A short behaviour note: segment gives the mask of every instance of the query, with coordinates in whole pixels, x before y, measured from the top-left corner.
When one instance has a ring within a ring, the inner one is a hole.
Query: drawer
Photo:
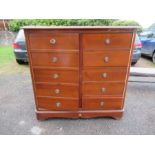
[[[71,97],[78,98],[79,96],[78,85],[64,84],[36,84],[36,96],[48,96],[63,97]]]
[[[127,68],[115,67],[107,67],[100,69],[101,68],[91,69],[87,69],[83,70],[83,81],[125,81],[127,72]]]
[[[33,52],[35,53],[31,53],[32,63],[33,66],[46,66],[51,67],[49,66],[54,67],[78,67],[79,63],[79,57],[78,53],[47,53],[49,52],[43,53],[39,53]]]
[[[123,107],[123,98],[119,98],[113,97],[107,98],[103,97],[105,98],[83,98],[82,101],[82,108],[86,110],[115,110],[122,109]]]
[[[29,46],[30,46],[29,48],[34,50],[37,49],[52,49],[69,50],[78,50],[79,48],[79,35],[75,33],[54,33],[50,32],[52,33],[47,33],[31,34],[29,36]]]
[[[83,37],[83,41],[82,39],[83,45],[83,49],[86,50],[98,50],[115,49],[130,49],[133,35],[132,33],[108,33],[110,34],[106,33],[103,33],[99,34],[84,34]]]
[[[79,100],[77,99],[72,99],[66,98],[68,99],[64,98],[66,99],[62,98],[58,98],[44,97],[37,97],[37,101],[38,109],[41,110],[77,110],[79,106]]]
[[[40,68],[38,69],[34,68],[36,69],[33,69],[34,74],[34,78],[36,82],[55,82],[70,83],[78,83],[79,81],[79,75],[78,70],[71,70],[55,69],[40,69]]]
[[[98,52],[84,52],[83,55],[83,61],[84,67],[88,67],[91,66],[89,67],[96,66],[94,67],[103,66],[114,66],[127,67],[129,63],[130,53],[129,51],[102,51]]]
[[[83,85],[83,95],[86,96],[96,95],[100,96],[105,95],[123,95],[124,89],[124,87],[125,83],[121,82],[97,82],[99,83],[91,82],[87,82],[86,84],[86,81]]]

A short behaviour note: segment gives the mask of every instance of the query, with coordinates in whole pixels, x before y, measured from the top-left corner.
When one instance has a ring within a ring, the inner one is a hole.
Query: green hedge
[[[113,22],[112,25],[115,26],[139,26],[139,27],[138,31],[142,31],[143,29],[141,25],[137,22],[132,20],[117,20]]]
[[[45,26],[43,25],[50,26],[72,26],[70,25],[74,26],[75,25],[80,26],[84,25],[83,26],[89,25],[93,26],[94,25],[111,25],[114,20],[108,19],[19,19],[17,20],[13,20],[9,22],[9,29],[13,31],[18,31],[21,27],[29,25],[41,25]]]
[[[91,25],[89,26],[102,25],[108,26],[111,25],[140,25],[136,22],[132,21],[122,21],[110,19],[19,19],[15,20],[11,20],[9,23],[9,29],[12,31],[18,31],[21,27],[29,25],[38,25],[55,26],[75,26],[73,25],[80,26],[84,26]]]

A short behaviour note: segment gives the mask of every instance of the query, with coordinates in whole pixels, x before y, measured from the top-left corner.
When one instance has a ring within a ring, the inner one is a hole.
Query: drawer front
[[[115,33],[107,34],[109,33],[105,34],[107,33],[103,34],[84,34],[83,37],[83,49],[86,50],[97,50],[114,49],[129,49],[131,48],[132,36],[133,36],[132,33]]]
[[[52,33],[53,32],[49,33],[31,34],[29,36],[29,43],[30,49],[34,49],[32,50],[39,49],[54,49],[71,50],[78,50],[79,48],[79,35],[75,33],[59,33],[61,34],[57,33]]]
[[[101,82],[103,83],[87,82],[89,83],[84,83],[83,86],[83,95],[86,96],[96,95],[100,96],[105,95],[123,95],[124,89],[124,87],[125,83],[121,82],[103,82],[105,83]]]
[[[82,108],[86,110],[115,110],[122,109],[123,107],[123,99],[121,98],[83,98],[82,103]]]
[[[56,98],[41,97],[37,97],[38,109],[41,110],[77,110],[79,105],[79,101],[76,99],[70,99],[66,98],[68,99]]]
[[[77,70],[76,71],[72,70],[60,70],[56,69],[58,70],[54,69],[33,69],[35,81],[38,82],[55,82],[70,83],[78,83],[79,81],[79,74]]]
[[[127,68],[115,67],[109,68],[111,67],[105,67],[107,68],[97,69],[99,68],[93,69],[87,69],[83,70],[83,80],[86,81],[125,81],[127,72]]]
[[[72,97],[77,98],[79,97],[78,86],[78,85],[61,84],[36,84],[36,96],[48,96],[63,97]]]
[[[31,53],[32,61],[32,65],[35,66],[46,66],[50,67],[48,66],[55,67],[78,67],[79,65],[79,57],[78,53],[46,53],[48,52],[44,53],[39,53],[33,52],[35,53]]]
[[[122,66],[127,67],[128,65],[130,56],[130,52],[126,51],[104,51],[102,52],[84,52],[83,57],[83,61],[84,67],[91,67],[93,66],[97,67],[102,66],[117,66],[124,67]]]

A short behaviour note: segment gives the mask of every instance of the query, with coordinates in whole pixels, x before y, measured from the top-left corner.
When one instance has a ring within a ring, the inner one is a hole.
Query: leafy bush
[[[138,22],[131,20],[117,20],[112,23],[113,26],[139,26],[139,27],[138,31],[142,31],[142,27]]]
[[[9,23],[9,29],[13,31],[18,31],[21,27],[29,25],[38,25],[55,26],[72,26],[76,25],[78,26],[82,26],[91,25],[89,26],[98,25],[107,25],[107,26],[112,24],[113,20],[109,19],[19,19],[15,20],[11,20]]]
[[[127,26],[125,25],[139,26],[139,24],[137,22],[133,21],[125,21],[110,19],[19,19],[15,20],[11,20],[9,23],[9,29],[13,31],[18,31],[21,27],[29,25],[36,25],[56,26],[87,26],[87,25],[92,26],[97,26],[105,25],[103,26],[116,25],[120,25]]]

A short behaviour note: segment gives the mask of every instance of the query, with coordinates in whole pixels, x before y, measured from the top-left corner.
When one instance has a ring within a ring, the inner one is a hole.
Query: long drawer
[[[87,52],[83,52],[83,63],[84,67],[94,67],[92,66],[96,67],[105,66],[109,67],[113,66],[126,67],[130,64],[128,64],[130,56],[130,52],[128,51],[99,51],[91,52],[93,51],[89,51]]]
[[[132,35],[133,37],[132,33],[102,33],[98,34],[85,34],[84,33],[82,42],[83,44],[83,49],[86,50],[101,50],[116,49],[114,50],[119,49],[130,49],[131,47]]]
[[[57,82],[68,83],[78,83],[79,81],[79,74],[78,70],[71,70],[55,69],[47,69],[35,68],[33,69],[35,82],[54,82],[59,83]]]
[[[123,82],[97,82],[99,83],[93,82],[84,82],[83,85],[83,96],[97,96],[112,95],[123,95],[125,83]]]
[[[35,52],[33,53],[32,51],[31,55],[32,61],[32,65],[35,66],[39,66],[56,67],[78,67],[79,65],[79,57],[78,53],[50,53],[46,52],[40,53]]]
[[[127,68],[123,67],[107,67],[103,68],[98,68],[92,69],[94,68],[88,69],[84,69],[83,72],[83,81],[125,81],[127,72]]]
[[[86,110],[115,110],[122,109],[123,105],[123,98],[113,97],[104,97],[100,98],[83,98],[82,103],[82,108]]]
[[[79,101],[78,99],[64,98],[59,98],[43,97],[37,97],[37,101],[38,109],[43,110],[77,110],[79,105]]]
[[[65,49],[70,50],[75,50],[79,49],[79,35],[75,33],[53,33],[52,31],[50,32],[42,32],[38,34],[39,33],[34,33],[29,35],[29,48],[34,50],[37,49],[56,49],[67,50]]]
[[[71,97],[78,98],[79,96],[79,92],[78,90],[79,88],[77,84],[76,85],[74,84],[75,85],[71,84],[58,84],[54,83],[52,84],[36,84],[36,96],[48,96],[63,97]]]

